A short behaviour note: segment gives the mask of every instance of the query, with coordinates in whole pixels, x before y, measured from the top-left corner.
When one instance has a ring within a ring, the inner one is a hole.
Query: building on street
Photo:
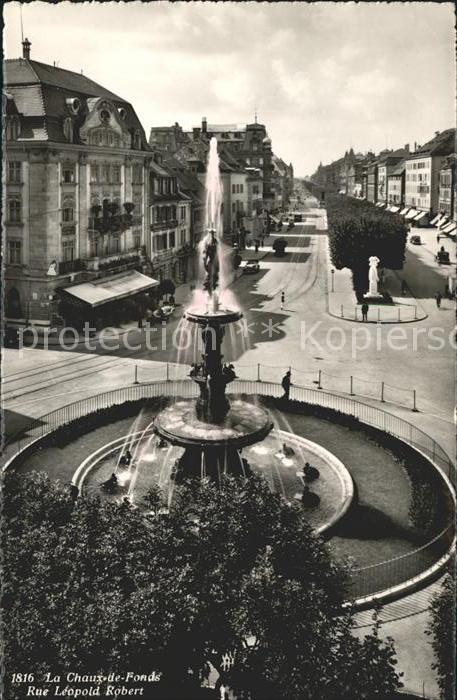
[[[432,215],[439,212],[440,171],[447,157],[455,152],[455,127],[435,134],[434,138],[419,148],[405,160],[405,205]]]
[[[385,154],[384,156],[379,158],[377,169],[377,201],[386,204],[388,203],[388,179],[390,174],[394,171],[396,167],[403,159],[409,155],[409,144],[406,144],[403,149],[398,149]]]
[[[6,260],[5,278],[6,292],[6,315],[8,323],[44,326],[60,321],[60,301],[65,297],[67,310],[74,302],[76,315],[104,317],[103,310],[117,298],[114,288],[100,297],[95,288],[103,286],[103,278],[114,275],[119,279],[120,297],[127,298],[156,285],[156,281],[143,275],[148,228],[148,173],[151,154],[143,129],[132,104],[81,74],[32,60],[30,41],[23,41],[23,57],[5,61],[6,173],[4,217]]]
[[[178,177],[163,166],[161,154],[154,154],[154,158],[150,164],[149,177],[150,233],[147,244],[147,252],[151,262],[151,274],[159,280],[170,279],[176,284],[185,283],[193,274],[193,264],[194,250],[191,238],[191,197],[183,193],[178,186]]]
[[[440,168],[439,175],[439,192],[438,207],[439,213],[445,214],[449,218],[457,222],[456,211],[456,154],[454,153],[445,159]]]
[[[405,161],[401,160],[394,166],[390,170],[387,174],[387,204],[400,207],[404,206],[405,194]]]

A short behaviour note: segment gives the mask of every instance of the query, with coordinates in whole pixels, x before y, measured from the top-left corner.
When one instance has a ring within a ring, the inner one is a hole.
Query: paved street
[[[226,360],[235,360],[240,377],[256,379],[258,362],[262,363],[262,379],[279,381],[288,365],[299,370],[293,374],[293,381],[313,386],[321,369],[324,388],[337,392],[348,392],[349,375],[353,375],[359,386],[385,382],[386,406],[433,433],[448,450],[452,449],[454,388],[449,380],[454,352],[446,339],[446,347],[438,351],[428,335],[433,331],[447,337],[454,327],[454,316],[451,302],[444,301],[439,311],[433,298],[437,288],[443,288],[446,280],[446,269],[437,265],[428,247],[408,246],[405,270],[391,275],[405,278],[409,287],[429,316],[425,321],[404,325],[404,340],[396,343],[401,349],[389,348],[387,342],[392,326],[369,326],[362,329],[366,336],[359,336],[360,326],[327,315],[327,249],[324,225],[325,211],[309,210],[309,218],[289,232],[281,233],[289,242],[284,258],[276,258],[270,248],[276,233],[268,240],[264,250],[268,253],[260,262],[260,272],[256,275],[242,275],[230,288],[245,312],[247,337],[243,338],[241,332],[227,343]],[[163,362],[190,362],[190,355],[173,350],[172,336],[177,337],[182,307],[178,307],[168,324],[150,336],[148,349],[145,333],[133,327],[128,335],[130,344],[136,349],[105,350],[97,342],[93,351],[81,352],[81,346],[74,352],[60,350],[24,349],[20,359],[18,350],[7,350],[6,355],[4,386],[6,408],[21,414],[35,416],[86,395],[133,382],[136,363],[140,381],[152,381],[166,376]],[[409,402],[413,387],[417,392],[419,414],[411,414]],[[169,370],[171,378],[185,376],[185,367]],[[422,238],[433,236],[433,230],[422,230]],[[285,305],[281,311],[280,294],[285,291]],[[244,255],[247,260],[252,253],[249,248]]]

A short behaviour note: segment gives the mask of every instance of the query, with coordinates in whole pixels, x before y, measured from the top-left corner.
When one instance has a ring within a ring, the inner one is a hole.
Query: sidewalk
[[[389,291],[395,304],[369,304],[368,323],[396,323],[409,323],[426,319],[427,313],[408,288],[405,295],[401,295],[401,275],[395,271],[386,269],[384,273],[384,284],[379,286],[381,291]],[[357,322],[362,322],[361,304],[357,302],[352,283],[352,272],[347,267],[337,271],[331,265],[329,252],[327,246],[327,288],[328,314],[342,320]]]

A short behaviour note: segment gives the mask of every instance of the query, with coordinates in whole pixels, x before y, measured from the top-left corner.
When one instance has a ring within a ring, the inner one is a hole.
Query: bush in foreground
[[[265,481],[254,476],[247,480],[225,479],[220,491],[208,482],[186,485],[179,490],[168,513],[159,508],[160,493],[151,493],[152,513],[147,516],[129,506],[81,497],[73,504],[68,489],[40,474],[23,477],[8,475],[4,485],[3,543],[4,547],[3,631],[6,696],[11,700],[25,697],[26,686],[12,686],[11,673],[24,668],[38,676],[47,671],[64,674],[69,670],[86,674],[115,672],[160,673],[161,681],[144,686],[147,698],[197,698],[211,664],[220,671],[222,681],[235,688],[251,688],[255,698],[320,699],[370,697],[394,691],[401,685],[395,669],[395,652],[391,641],[381,642],[376,623],[371,633],[361,641],[352,635],[353,617],[351,610],[341,606],[346,594],[347,572],[333,562],[322,540],[314,535],[299,506],[290,506],[270,491]],[[223,654],[233,652],[235,662],[230,671],[223,671]]]

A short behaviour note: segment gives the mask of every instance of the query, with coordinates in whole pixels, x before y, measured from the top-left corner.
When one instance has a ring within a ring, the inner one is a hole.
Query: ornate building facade
[[[104,278],[114,275],[122,275],[123,297],[135,294],[155,285],[155,281],[141,274],[149,229],[147,198],[151,154],[143,129],[131,104],[83,75],[35,61],[30,59],[30,43],[26,39],[23,43],[23,57],[5,61],[5,93],[6,131],[5,135],[6,175],[3,223],[6,234],[6,315],[9,322],[20,324],[50,325],[55,319],[61,295],[93,310],[92,301],[101,295],[107,303],[117,298],[115,293],[100,294]],[[87,284],[85,299],[78,295],[76,288]]]

